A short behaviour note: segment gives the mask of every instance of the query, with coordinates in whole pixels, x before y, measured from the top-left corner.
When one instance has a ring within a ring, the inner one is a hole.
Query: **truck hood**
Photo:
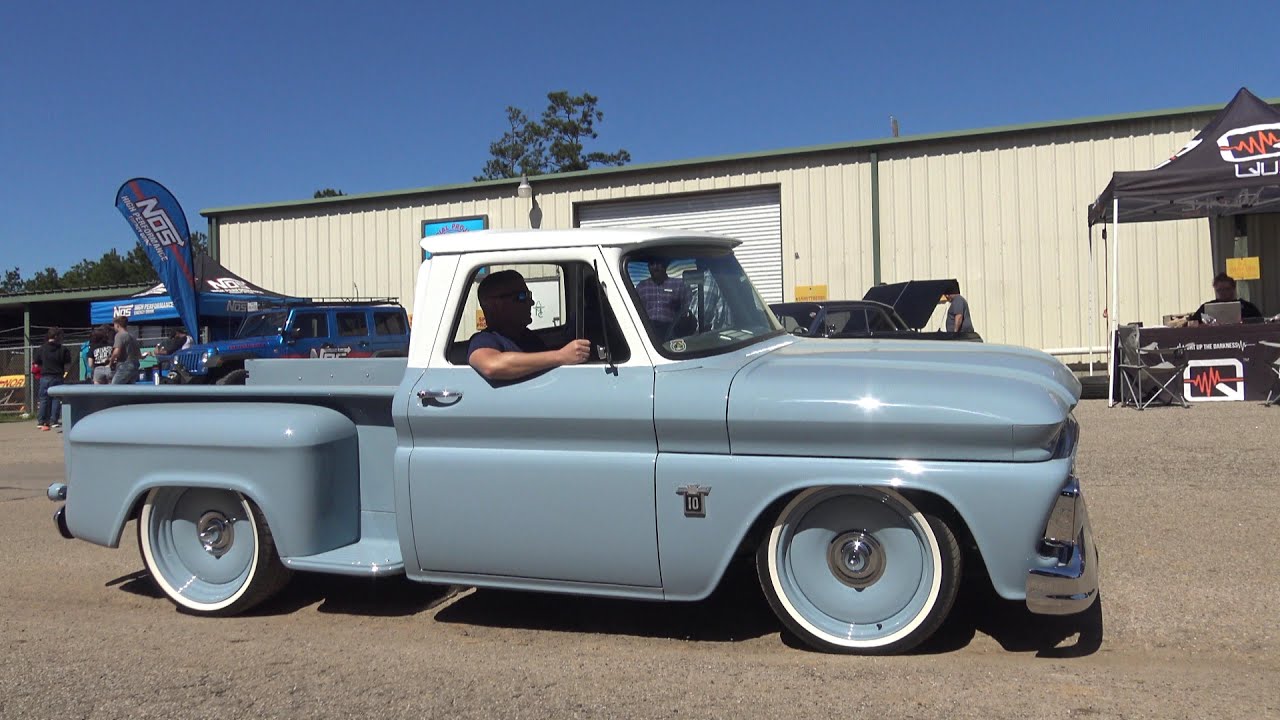
[[[1034,462],[1052,458],[1070,413],[1080,397],[1080,383],[1059,361],[1041,352],[1019,347],[964,343],[928,343],[888,340],[826,340],[802,339],[756,358],[735,374],[730,387],[727,417],[730,448],[734,454],[789,455],[836,457]]]

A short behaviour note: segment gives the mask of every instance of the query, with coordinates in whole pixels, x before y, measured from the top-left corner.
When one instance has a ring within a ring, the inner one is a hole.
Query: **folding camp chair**
[[[1269,406],[1280,403],[1280,357],[1271,363],[1271,369],[1276,376],[1272,383],[1263,406]],[[1259,341],[1259,345],[1280,349],[1280,343],[1265,341]]]
[[[1139,335],[1140,329],[1138,325],[1122,325],[1117,328],[1120,349],[1121,403],[1131,405],[1139,410],[1145,409],[1162,396],[1167,396],[1170,404],[1175,402],[1185,408],[1190,407],[1182,393],[1181,381],[1187,365],[1180,348],[1164,350],[1154,343],[1141,347]],[[1155,364],[1146,363],[1144,356],[1155,355]],[[1150,393],[1145,392],[1150,387]],[[1172,359],[1167,358],[1166,352]]]

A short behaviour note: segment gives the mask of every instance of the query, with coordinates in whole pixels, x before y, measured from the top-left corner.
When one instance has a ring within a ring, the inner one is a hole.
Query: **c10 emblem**
[[[706,503],[705,499],[711,492],[711,486],[690,485],[677,488],[676,493],[684,498],[684,516],[689,517],[706,517]]]

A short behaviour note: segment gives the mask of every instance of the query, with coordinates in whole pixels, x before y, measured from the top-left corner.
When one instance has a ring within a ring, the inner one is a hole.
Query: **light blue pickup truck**
[[[64,386],[53,391],[70,407],[65,440],[68,481],[49,488],[61,534],[116,548],[128,521],[136,518],[142,561],[161,590],[184,611],[206,615],[238,614],[269,598],[297,571],[373,576],[401,574],[422,582],[670,601],[696,601],[711,594],[735,555],[754,556],[764,594],[789,632],[820,650],[865,654],[903,652],[929,637],[945,621],[964,575],[1044,615],[1088,610],[1097,596],[1097,555],[1074,463],[1079,432],[1072,414],[1081,386],[1062,364],[1039,351],[986,344],[795,338],[783,330],[734,257],[735,240],[674,230],[571,230],[567,231],[486,231],[427,239],[415,293],[417,316],[407,359],[249,360],[245,386]],[[588,360],[514,381],[490,382],[468,364],[468,340],[485,322],[476,294],[481,278],[507,268],[519,271],[532,295],[529,329],[550,347],[588,339]],[[651,313],[653,263],[666,265],[662,286],[683,299],[674,318]]]

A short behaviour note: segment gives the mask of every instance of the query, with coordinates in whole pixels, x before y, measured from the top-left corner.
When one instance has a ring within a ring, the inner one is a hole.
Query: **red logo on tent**
[[[1230,358],[1224,359],[1198,359],[1190,360],[1183,376],[1184,388],[1183,397],[1190,401],[1214,401],[1243,400],[1245,392],[1244,369],[1241,360]]]
[[[1236,163],[1260,160],[1265,158],[1280,157],[1280,124],[1267,124],[1234,129],[1227,132],[1218,139],[1218,146],[1223,160]]]

